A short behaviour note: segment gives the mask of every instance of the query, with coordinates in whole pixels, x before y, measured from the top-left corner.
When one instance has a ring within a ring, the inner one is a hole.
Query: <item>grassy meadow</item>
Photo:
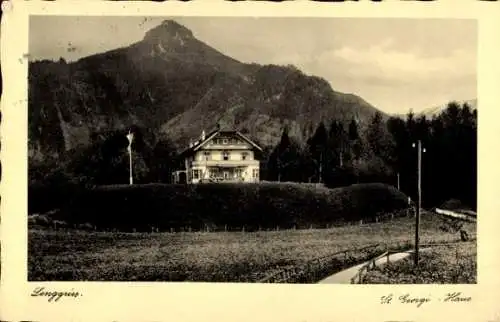
[[[313,259],[347,249],[354,249],[373,244],[380,244],[378,251],[383,252],[386,246],[392,247],[406,243],[412,243],[414,234],[414,217],[401,217],[391,221],[359,225],[353,225],[324,229],[315,229],[245,232],[187,232],[165,233],[90,232],[74,230],[53,230],[29,228],[28,280],[33,281],[55,280],[72,281],[80,280],[91,281],[195,281],[218,282],[256,282],[272,273],[284,268],[302,265]],[[459,233],[444,232],[438,228],[443,219],[429,214],[423,214],[421,224],[421,244],[435,242],[460,241]],[[467,223],[464,227],[471,237],[475,237],[475,224]],[[357,261],[367,260],[363,256],[356,257]],[[316,269],[310,265],[309,270]],[[374,256],[366,252],[366,256]]]

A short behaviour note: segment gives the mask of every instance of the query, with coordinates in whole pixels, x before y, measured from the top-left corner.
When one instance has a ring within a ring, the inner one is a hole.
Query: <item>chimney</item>
[[[201,140],[204,141],[206,136],[205,131],[206,130],[203,130],[201,136]]]

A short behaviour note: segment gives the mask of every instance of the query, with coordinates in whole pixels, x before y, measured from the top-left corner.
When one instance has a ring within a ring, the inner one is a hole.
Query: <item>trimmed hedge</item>
[[[84,193],[87,189],[79,185],[66,183],[62,184],[52,184],[46,185],[38,183],[36,184],[32,184],[28,186],[28,214],[42,214],[60,208],[69,200]]]
[[[164,230],[174,229],[178,230],[188,227],[198,230],[208,227],[212,230],[220,229],[249,230],[283,228],[304,228],[313,225],[323,226],[345,221],[372,220],[382,212],[391,212],[407,207],[407,197],[392,186],[380,184],[361,184],[333,189],[295,183],[225,184],[216,183],[195,185],[172,185],[160,184],[105,186],[80,190],[71,190],[76,193],[72,197],[65,196],[66,203],[60,207],[57,218],[74,224],[90,222],[103,229],[111,229],[149,231],[154,227]]]

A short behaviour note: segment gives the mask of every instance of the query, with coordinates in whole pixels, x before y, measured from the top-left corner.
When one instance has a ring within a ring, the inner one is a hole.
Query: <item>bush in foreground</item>
[[[405,259],[374,270],[368,273],[363,279],[363,284],[475,284],[477,275],[477,254],[476,243],[475,242],[458,243],[447,246],[438,246],[427,252],[422,252],[418,268],[415,268],[412,257]]]
[[[455,199],[451,199],[446,201],[440,206],[440,208],[448,210],[456,211],[461,210],[472,210],[471,208],[460,201],[461,200]]]

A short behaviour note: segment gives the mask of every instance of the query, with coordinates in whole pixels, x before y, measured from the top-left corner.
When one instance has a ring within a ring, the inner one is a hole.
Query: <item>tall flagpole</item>
[[[128,148],[129,156],[129,184],[132,185],[133,185],[133,177],[132,154],[132,142],[134,137],[133,133],[129,130],[129,133],[127,134],[127,138],[129,142]]]

